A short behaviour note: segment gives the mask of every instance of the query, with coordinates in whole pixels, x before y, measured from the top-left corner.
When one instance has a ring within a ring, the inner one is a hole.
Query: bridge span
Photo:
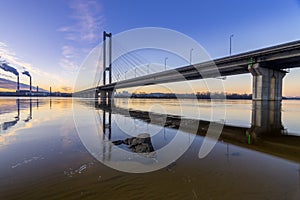
[[[143,86],[192,80],[207,78],[217,78],[216,73],[220,76],[227,76],[247,73],[251,73],[253,77],[252,96],[252,100],[273,101],[282,100],[282,81],[287,71],[286,69],[300,67],[300,41],[296,41],[287,43],[239,54],[196,64],[181,67],[156,73],[133,78],[116,82],[106,84],[81,91],[75,92],[74,97],[88,97],[92,98],[100,96],[102,100],[110,98],[115,88],[116,89]],[[105,70],[110,70],[110,75],[113,68],[111,65]],[[217,71],[214,66],[217,66]]]

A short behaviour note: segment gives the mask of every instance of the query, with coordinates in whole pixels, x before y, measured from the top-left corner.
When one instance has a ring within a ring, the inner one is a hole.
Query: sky
[[[167,0],[53,0],[2,0],[0,16],[1,22],[0,45],[0,56],[20,72],[25,70],[29,71],[32,77],[33,85],[48,89],[51,85],[52,91],[71,92],[81,65],[91,50],[102,42],[102,32],[106,31],[115,34],[134,28],[149,27],[162,27],[178,31],[194,39],[203,46],[212,58],[219,58],[229,55],[229,36],[233,33],[232,44],[232,55],[244,52],[300,39],[300,0],[294,0],[213,0],[187,0],[183,1]],[[240,75],[228,77],[224,82],[226,92],[251,93],[251,74]],[[300,69],[292,69],[290,73],[284,78],[283,95],[288,96],[300,96],[299,83]],[[14,75],[0,69],[0,78],[15,80]],[[29,83],[28,76],[20,76],[21,83]]]

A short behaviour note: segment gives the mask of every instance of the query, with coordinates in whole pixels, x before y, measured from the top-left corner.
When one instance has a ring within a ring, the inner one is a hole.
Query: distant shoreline
[[[162,93],[152,93],[148,94],[128,94],[124,95],[122,94],[118,94],[114,95],[114,98],[122,98],[143,99],[196,99],[194,98],[201,99],[206,99],[208,100],[213,98],[214,99],[219,99],[240,100],[252,100],[252,94],[215,94],[210,95],[209,93],[193,94],[182,94]],[[54,92],[50,94],[49,92],[33,92],[30,94],[29,92],[25,93],[9,92],[0,92],[0,97],[72,97],[73,93],[66,93]],[[282,100],[300,100],[300,97],[282,97]]]
[[[49,92],[31,92],[31,95],[29,91],[27,92],[18,93],[16,92],[0,92],[0,97],[72,97],[72,94],[70,93],[66,93],[54,92],[50,94]]]
[[[125,95],[119,94],[115,95],[115,98],[124,98],[143,99],[178,99],[176,98],[183,99],[196,99],[194,98],[201,99],[221,99],[240,100],[252,100],[252,94],[225,94],[227,95],[221,94],[214,94],[210,95],[209,93],[193,94],[175,94],[155,93],[151,93],[149,94],[133,94]],[[282,97],[283,100],[300,100],[300,97]]]

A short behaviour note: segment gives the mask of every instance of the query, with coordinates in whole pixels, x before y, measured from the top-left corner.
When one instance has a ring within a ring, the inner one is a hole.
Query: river
[[[247,100],[229,100],[212,102],[208,100],[134,99],[116,99],[113,107],[102,106],[92,100],[65,98],[10,98],[0,97],[0,199],[281,199],[300,199],[300,125],[299,121],[300,111],[300,101],[285,100],[280,104],[272,102],[265,105]],[[199,153],[209,134],[210,129],[216,137],[207,145],[214,145],[202,158]],[[217,133],[220,127],[221,132]]]

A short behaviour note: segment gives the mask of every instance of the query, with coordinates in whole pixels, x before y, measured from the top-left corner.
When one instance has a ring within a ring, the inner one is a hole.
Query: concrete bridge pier
[[[101,91],[100,92],[100,103],[102,104],[106,104],[107,94],[107,92],[103,90]]]
[[[251,73],[253,77],[253,83],[252,98],[253,100],[266,101],[281,101],[282,99],[282,81],[286,73],[286,72],[268,68],[263,67],[258,63],[254,64],[252,64],[248,66],[248,68]]]
[[[100,92],[100,104],[108,106],[111,106],[113,102],[112,100],[113,91],[107,90],[102,90],[99,92],[96,93],[99,94]]]

